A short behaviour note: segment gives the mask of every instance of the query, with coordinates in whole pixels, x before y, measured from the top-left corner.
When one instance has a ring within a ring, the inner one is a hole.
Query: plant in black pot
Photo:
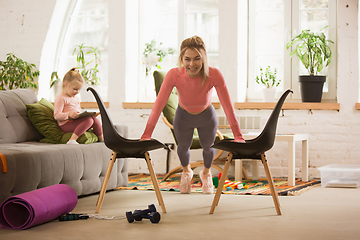
[[[296,36],[286,45],[287,49],[294,47],[290,53],[290,58],[295,54],[300,60],[309,73],[309,75],[303,75],[299,77],[301,96],[303,102],[321,102],[322,95],[324,82],[326,81],[326,76],[317,75],[319,72],[329,65],[331,61],[332,53],[328,43],[335,43],[332,41],[327,39],[323,31],[329,26],[326,26],[317,33],[312,32],[309,30],[303,30],[300,34]]]

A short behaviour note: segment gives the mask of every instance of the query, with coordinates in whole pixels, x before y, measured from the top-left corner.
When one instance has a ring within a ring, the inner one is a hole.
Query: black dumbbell
[[[141,221],[144,215],[145,215],[152,212],[156,212],[156,208],[155,208],[154,204],[148,205],[149,208],[144,210],[135,210],[133,214],[131,211],[127,212],[126,213],[127,219],[129,223],[131,223],[135,220],[137,221]]]
[[[126,216],[129,223],[131,223],[135,221],[133,220],[140,221],[144,218],[149,219],[154,223],[156,222],[156,223],[160,221],[160,214],[158,213],[157,212],[155,206],[152,204],[148,206],[150,208],[143,210],[135,210],[133,214],[131,211],[127,212],[126,211]],[[150,214],[152,213],[156,213],[158,214]]]
[[[154,223],[158,223],[160,221],[161,217],[161,215],[157,212],[153,212],[149,213],[143,216],[143,218],[150,219],[151,222]]]

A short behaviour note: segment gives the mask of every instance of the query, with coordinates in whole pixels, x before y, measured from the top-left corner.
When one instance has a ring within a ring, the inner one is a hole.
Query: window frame
[[[136,72],[135,76],[131,74],[126,73],[126,91],[125,102],[152,102],[156,99],[144,99],[139,97],[146,90],[144,86],[146,80],[144,68],[142,62],[143,55],[142,55],[144,46],[143,42],[142,33],[142,20],[143,22],[142,11],[143,11],[141,2],[145,0],[138,0],[131,3],[133,5],[130,16],[126,16],[129,20],[126,22],[134,22],[136,17],[137,26],[136,31],[136,35],[132,34],[132,38],[129,38],[129,33],[135,30],[127,30],[126,34],[127,38],[126,42],[132,46],[126,49],[134,49],[134,51],[130,50],[127,54],[126,58],[130,60],[131,58],[131,67],[128,63],[126,71],[131,73]],[[178,14],[177,33],[178,34],[177,39],[178,42],[176,48],[175,56],[179,54],[179,47],[181,42],[186,38],[188,34],[187,27],[187,14],[191,14],[195,11],[187,11],[187,0],[177,0],[177,7],[178,5],[177,14]],[[201,11],[201,13],[214,13],[214,11]],[[138,10],[135,13],[134,9],[136,6]],[[137,81],[133,82],[134,77],[136,77]],[[134,45],[137,45],[136,51]],[[135,61],[134,55],[137,56]],[[134,41],[134,37],[138,38]],[[127,11],[128,14],[131,11]],[[217,53],[217,59],[219,54]],[[213,57],[216,54],[212,54]]]
[[[300,0],[293,0],[289,1],[284,1],[284,73],[282,81],[285,89],[291,88],[294,92],[289,98],[298,102],[301,98],[299,80],[298,82],[299,74],[298,68],[301,63],[296,56],[290,58],[291,49],[287,50],[286,45],[293,37],[299,34],[300,22]],[[328,75],[327,79],[328,87],[328,92],[323,91],[322,101],[336,101],[337,97],[336,87],[337,65],[336,58],[337,60],[336,29],[337,17],[336,0],[329,0],[328,6],[329,16],[329,34],[328,38],[334,41],[336,44],[329,44],[332,51],[332,60],[328,68]],[[260,101],[262,98],[261,93],[255,90],[256,83],[254,79],[256,70],[254,66],[255,53],[254,49],[254,44],[250,44],[255,41],[255,37],[252,33],[254,28],[255,20],[254,21],[255,11],[254,7],[255,3],[252,1],[248,0],[249,7],[248,10],[249,45],[248,62],[249,60],[248,74],[247,101]],[[277,91],[275,98],[277,98],[281,95],[282,91]]]
[[[80,7],[81,1],[75,0],[69,0],[67,9],[60,32],[58,40],[57,45],[54,62],[54,71],[57,71],[61,81],[63,76],[68,69],[62,69],[63,65],[67,65],[70,62],[74,62],[73,66],[76,67],[76,56],[71,55],[65,55],[67,56],[62,55],[64,46],[66,48],[66,38],[73,18],[86,18],[90,17],[92,18],[103,17],[107,17],[107,21],[109,21],[108,16],[102,15],[103,14],[97,15],[74,15],[75,9]],[[102,71],[104,73],[100,73],[101,79],[99,85],[97,90],[100,91],[100,89],[104,100],[107,101],[108,77],[108,71]],[[108,64],[108,48],[101,50],[101,64]],[[63,71],[59,73],[59,69]],[[57,97],[54,94],[53,98]],[[107,70],[108,66],[104,68]],[[99,70],[101,71],[101,65]]]

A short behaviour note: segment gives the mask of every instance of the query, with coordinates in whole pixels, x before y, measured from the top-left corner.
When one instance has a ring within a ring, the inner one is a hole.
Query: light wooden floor
[[[106,216],[120,215],[124,216],[126,211],[133,211],[137,209],[145,209],[150,204],[155,204],[162,218],[159,224],[153,224],[146,219],[141,222],[128,223],[126,219],[120,220],[100,220],[94,219],[60,222],[56,220],[27,230],[0,230],[0,239],[19,239],[23,240],[58,239],[162,239],[170,240],[177,239],[195,239],[199,240],[208,239],[224,240],[233,239],[259,239],[263,240],[276,239],[314,239],[318,240],[323,239],[329,240],[334,239],[360,239],[360,189],[323,188],[319,186],[305,192],[299,196],[289,196],[279,197],[283,216],[277,216],[271,197],[267,196],[248,196],[222,195],[220,202],[213,215],[208,214],[214,195],[194,194],[182,194],[174,192],[162,192],[164,200],[168,213],[163,214],[157,203],[154,191],[119,190],[106,193],[101,215]],[[77,206],[73,212],[94,214],[97,195],[79,198]]]

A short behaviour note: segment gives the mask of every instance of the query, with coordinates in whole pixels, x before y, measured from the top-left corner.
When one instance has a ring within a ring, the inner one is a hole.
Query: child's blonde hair
[[[180,69],[182,61],[182,59],[184,55],[186,50],[190,48],[198,52],[202,59],[203,63],[202,69],[200,70],[201,72],[203,85],[209,75],[209,69],[207,56],[205,44],[202,39],[198,36],[194,36],[186,39],[182,41],[180,48],[180,53],[178,61],[179,70]]]
[[[62,84],[63,88],[65,83],[69,83],[74,81],[78,81],[79,83],[84,84],[84,80],[79,71],[79,69],[75,68],[71,68],[64,76],[63,81],[63,86]]]

